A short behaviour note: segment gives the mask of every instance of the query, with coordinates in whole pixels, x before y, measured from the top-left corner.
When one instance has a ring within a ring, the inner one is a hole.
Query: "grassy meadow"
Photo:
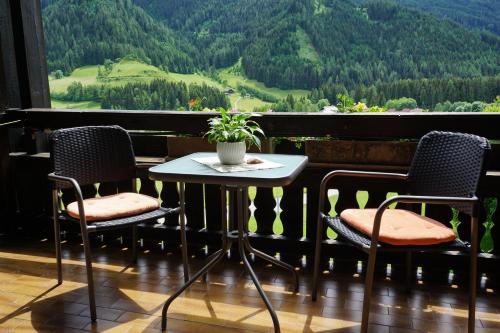
[[[189,85],[193,83],[200,84],[204,83],[210,86],[223,90],[229,88],[235,89],[240,85],[248,86],[271,95],[279,99],[285,98],[289,93],[297,97],[306,96],[309,92],[305,90],[285,90],[267,87],[262,83],[254,80],[250,80],[238,73],[236,73],[229,68],[219,70],[218,73],[220,80],[223,84],[201,73],[187,74],[174,73],[166,72],[157,67],[141,62],[135,60],[123,59],[113,65],[113,68],[105,78],[98,78],[98,65],[93,65],[85,66],[74,70],[69,76],[58,79],[50,76],[49,81],[51,92],[58,93],[64,93],[72,82],[80,82],[83,86],[101,84],[111,86],[121,86],[128,83],[143,82],[149,82],[155,79],[163,79],[176,82],[184,82]],[[243,111],[251,111],[255,108],[270,105],[270,103],[265,102],[258,98],[252,96],[248,97],[243,97],[237,92],[229,95],[231,106]],[[52,99],[52,107],[63,108],[86,109],[100,109],[99,103],[91,101],[83,102],[71,102],[61,101]]]

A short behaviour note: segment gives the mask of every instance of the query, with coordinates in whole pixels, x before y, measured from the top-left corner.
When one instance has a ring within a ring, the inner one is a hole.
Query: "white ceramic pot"
[[[243,164],[246,151],[246,142],[217,142],[217,152],[219,160],[222,164],[231,165]]]

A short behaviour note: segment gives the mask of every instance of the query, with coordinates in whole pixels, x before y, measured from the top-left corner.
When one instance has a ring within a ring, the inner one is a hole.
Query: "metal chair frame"
[[[178,212],[178,208],[160,208],[148,214],[140,214],[126,218],[126,221],[118,219],[106,221],[106,225],[101,225],[97,228],[92,222],[87,223],[84,206],[84,199],[80,185],[76,178],[66,176],[64,174],[53,172],[48,175],[48,179],[54,183],[52,191],[53,213],[53,218],[58,284],[62,284],[63,280],[62,269],[62,259],[60,229],[61,219],[72,221],[79,223],[83,242],[87,277],[90,313],[93,323],[97,320],[95,293],[92,264],[92,253],[89,239],[89,235],[94,232],[115,229],[132,228],[132,254],[134,264],[137,260],[138,255],[137,250],[137,225],[159,219]],[[113,138],[114,135],[122,135],[121,139],[126,143],[130,143],[130,147],[123,149],[120,153],[131,154],[130,158],[135,161],[130,138],[125,130],[116,126],[100,126],[96,127],[65,129],[62,131],[79,131],[87,138],[92,139],[92,131],[97,130]],[[68,216],[65,212],[60,210],[60,203],[59,191],[63,188],[73,189],[78,206],[79,214],[79,220]],[[131,183],[132,192],[137,193],[135,174],[134,177],[129,173]],[[86,183],[93,179],[95,173],[89,172],[86,177],[82,176]],[[52,158],[64,158],[64,153],[52,154]],[[183,260],[184,268],[187,273],[187,260]],[[120,140],[109,140],[115,144],[120,144]],[[186,247],[185,238],[182,238],[182,243],[184,249]],[[74,140],[77,135],[65,140]],[[81,161],[72,161],[73,166]],[[106,145],[106,143],[100,142],[99,145]],[[56,130],[53,135],[58,135]],[[113,221],[120,222],[113,224]]]
[[[368,331],[369,316],[377,251],[399,251],[407,253],[407,282],[409,287],[409,279],[411,272],[411,253],[419,251],[446,251],[446,244],[433,246],[400,246],[384,245],[379,242],[379,234],[383,214],[390,205],[395,203],[414,204],[428,204],[449,205],[457,207],[470,217],[471,237],[470,245],[459,250],[470,254],[470,276],[468,322],[468,332],[474,332],[475,322],[475,311],[477,287],[477,264],[478,242],[478,216],[480,200],[474,195],[468,197],[430,195],[397,195],[386,200],[379,206],[376,212],[372,234],[369,243],[357,246],[368,255],[368,260],[365,281],[361,328],[360,332],[364,333]],[[320,185],[319,209],[315,247],[314,272],[312,290],[312,300],[316,302],[317,296],[321,251],[325,220],[330,227],[335,227],[329,222],[330,217],[323,213],[327,190],[333,186],[334,179],[350,177],[355,178],[378,179],[397,180],[410,182],[410,173],[406,174],[339,170],[328,173],[323,179]],[[480,179],[484,177],[485,170],[483,161]],[[490,147],[486,140],[485,154]],[[449,135],[454,133],[432,132],[440,134]]]

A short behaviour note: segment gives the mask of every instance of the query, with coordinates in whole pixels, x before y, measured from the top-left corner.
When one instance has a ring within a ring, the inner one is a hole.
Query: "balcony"
[[[64,284],[58,285],[52,224],[51,185],[46,177],[51,170],[48,136],[55,129],[91,125],[120,125],[131,134],[137,161],[138,192],[161,200],[163,206],[171,207],[179,205],[177,183],[150,181],[147,170],[150,166],[181,157],[191,152],[214,149],[199,138],[207,129],[207,121],[214,113],[204,112],[50,109],[46,68],[39,11],[35,2],[25,1],[18,3],[0,0],[0,8],[9,7],[14,20],[6,19],[0,9],[0,65],[7,70],[0,72],[0,281],[0,332],[159,332],[163,302],[183,283],[179,220],[174,218],[139,227],[139,258],[137,264],[130,264],[132,241],[129,232],[111,231],[93,234],[90,240],[93,257],[98,320],[91,323],[83,247],[79,228],[65,223],[61,229]],[[321,178],[331,170],[357,170],[395,172],[407,172],[418,139],[431,130],[466,132],[484,136],[492,142],[492,150],[487,164],[488,173],[480,194],[483,203],[479,215],[478,291],[475,332],[496,332],[500,330],[499,266],[500,228],[483,225],[488,215],[496,225],[500,220],[495,200],[500,197],[500,114],[486,113],[417,113],[352,114],[266,113],[256,119],[268,136],[265,152],[308,155],[308,166],[291,185],[281,188],[250,188],[250,242],[257,248],[293,266],[299,274],[300,289],[294,293],[290,274],[251,256],[251,260],[266,292],[276,310],[284,332],[359,332],[367,255],[343,241],[329,229],[323,233],[319,295],[317,302],[311,300],[312,267]],[[409,266],[405,256],[395,253],[378,253],[369,327],[372,332],[465,332],[467,328],[469,262],[467,256],[454,252],[432,254],[415,252]],[[209,273],[206,282],[200,280],[174,303],[169,312],[169,332],[272,332],[273,324],[235,249],[227,254],[228,260]],[[195,272],[220,245],[221,202],[217,185],[187,184],[185,197],[190,271]],[[325,211],[333,215],[348,207],[375,208],[389,196],[407,191],[402,181],[340,179],[328,193]],[[470,229],[464,215],[454,216],[451,207],[427,205],[411,207],[416,211],[457,228],[460,239],[470,241]],[[88,198],[116,193],[118,184],[100,183],[82,188]],[[66,204],[74,200],[70,192],[62,191],[62,201]]]
[[[175,184],[154,182],[148,179],[146,166],[188,154],[184,141],[205,131],[206,119],[213,115],[202,112],[112,111],[78,111],[43,109],[7,110],[2,119],[3,162],[9,166],[5,179],[9,184],[6,194],[9,203],[2,219],[2,280],[8,281],[2,308],[2,327],[42,331],[61,327],[95,331],[159,331],[159,314],[164,301],[182,282],[179,242],[179,225],[176,219],[140,229],[140,258],[137,266],[129,264],[130,234],[115,231],[96,235],[91,240],[94,256],[99,322],[91,325],[87,305],[83,253],[77,228],[63,227],[63,262],[65,282],[56,288],[50,204],[50,186],[46,177],[50,170],[46,137],[51,129],[94,124],[118,124],[128,129],[132,135],[137,158],[141,193],[161,198],[166,206],[176,205],[179,199]],[[320,299],[315,304],[309,299],[319,184],[328,171],[341,169],[404,172],[411,161],[415,140],[431,129],[475,132],[494,140],[499,138],[494,130],[500,118],[493,114],[436,114],[338,115],[271,113],[257,119],[273,142],[268,149],[278,153],[307,154],[310,161],[306,169],[292,185],[277,189],[258,188],[251,191],[251,241],[253,245],[293,265],[301,276],[299,293],[293,293],[291,277],[286,273],[255,258],[254,266],[282,322],[283,332],[359,332],[366,255],[339,240],[329,231],[325,236],[321,266]],[[411,269],[411,294],[405,291],[405,259],[403,255],[380,253],[377,262],[375,290],[372,306],[371,327],[373,331],[465,331],[467,314],[468,257],[451,252],[443,254],[414,253]],[[242,271],[236,250],[230,260],[208,275],[208,283],[197,282],[170,310],[169,324],[174,331],[271,331],[272,323],[247,275]],[[219,245],[220,203],[217,186],[186,184],[186,198],[190,267],[194,272]],[[483,240],[479,257],[479,287],[476,332],[489,332],[499,328],[497,250]],[[328,203],[331,214],[348,207],[376,207],[391,193],[405,193],[399,181],[365,182],[346,180],[338,182]],[[482,193],[484,197],[498,198],[497,147],[494,143],[489,162],[489,172]],[[426,205],[425,215],[445,222],[452,220],[451,208]],[[100,184],[84,190],[88,196],[103,195],[116,191],[115,184]],[[458,227],[461,239],[466,240],[470,236],[465,222]],[[491,232],[493,245],[500,237],[494,227]],[[480,222],[484,221],[487,211],[482,210]],[[483,226],[480,231],[480,239],[485,239]],[[311,139],[318,135],[324,139]]]

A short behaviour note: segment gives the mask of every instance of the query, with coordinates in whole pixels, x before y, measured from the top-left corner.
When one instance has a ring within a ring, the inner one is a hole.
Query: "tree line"
[[[314,102],[324,98],[336,103],[336,96],[340,93],[344,94],[349,93],[356,101],[365,101],[368,106],[372,106],[376,105],[380,106],[385,105],[388,100],[406,97],[414,98],[420,107],[431,109],[435,107],[438,103],[442,103],[448,101],[459,101],[472,102],[477,101],[492,102],[500,92],[500,76],[495,77],[461,78],[452,78],[446,79],[442,78],[414,80],[399,80],[394,82],[384,83],[380,82],[372,85],[359,85],[353,89],[347,89],[345,85],[329,81],[318,88],[312,90],[309,98]]]
[[[216,88],[203,84],[202,85],[194,84],[187,85],[183,82],[172,82],[161,79],[156,79],[148,83],[129,83],[123,86],[89,85],[85,86],[78,82],[71,83],[65,93],[52,93],[52,98],[59,100],[76,102],[83,101],[95,101],[101,103],[101,108],[106,109],[154,110],[190,110],[190,104],[195,103],[202,109],[206,108],[215,109],[220,107],[225,108],[229,108],[229,102],[225,94]]]
[[[106,89],[102,99],[101,106],[106,109],[171,110],[188,110],[190,101],[195,100],[200,104],[201,108],[207,108],[212,109],[220,107],[228,109],[229,105],[228,100],[224,93],[213,87],[210,87],[205,84],[200,85],[196,84],[187,85],[183,82],[171,82],[163,80],[154,80],[150,83],[131,83],[121,87],[113,87]]]

